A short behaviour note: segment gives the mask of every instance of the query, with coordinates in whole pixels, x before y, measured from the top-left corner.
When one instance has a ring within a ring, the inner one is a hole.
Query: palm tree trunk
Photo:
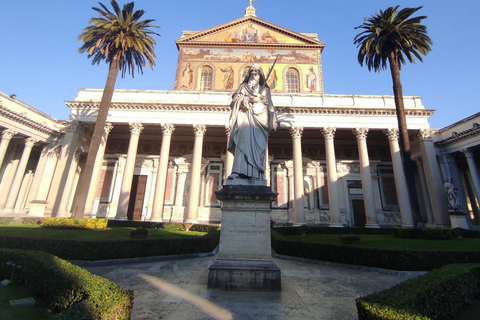
[[[410,201],[414,217],[415,225],[419,222],[423,222],[420,213],[414,175],[414,168],[413,161],[411,158],[411,152],[405,112],[404,108],[403,93],[400,77],[400,65],[395,53],[394,51],[390,52],[388,57],[390,68],[393,84],[394,100],[395,102],[399,133],[400,147],[403,161],[405,177],[409,193]]]
[[[93,173],[96,155],[99,149],[102,139],[107,117],[115,88],[115,85],[119,70],[118,60],[114,58],[110,63],[108,76],[98,111],[95,127],[92,137],[85,166],[78,189],[77,198],[73,212],[73,216],[78,219],[83,217],[86,214],[90,214],[90,212],[85,212],[88,190],[91,188],[95,188],[98,186],[91,186],[91,178]]]

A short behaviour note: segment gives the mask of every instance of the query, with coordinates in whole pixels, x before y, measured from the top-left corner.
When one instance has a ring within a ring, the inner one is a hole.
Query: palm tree
[[[88,190],[97,186],[90,186],[95,160],[102,138],[107,116],[114,91],[116,79],[120,70],[122,79],[127,72],[134,77],[136,67],[138,72],[142,73],[147,60],[151,69],[155,66],[155,58],[154,47],[156,43],[152,36],[159,35],[150,28],[160,28],[151,24],[154,20],[150,19],[139,21],[146,11],[140,10],[134,11],[134,2],[128,3],[121,9],[115,0],[111,0],[112,12],[104,4],[100,3],[101,8],[91,8],[99,13],[100,17],[91,19],[88,25],[78,39],[84,42],[79,50],[80,54],[86,52],[89,58],[93,57],[92,64],[99,64],[104,60],[109,66],[109,71],[99,108],[94,130],[90,145],[82,179],[80,184],[74,211],[75,217],[80,218],[91,212],[85,212]]]
[[[413,211],[416,222],[422,221],[418,207],[413,169],[413,163],[410,153],[410,145],[404,108],[402,87],[400,79],[401,66],[406,64],[405,57],[410,63],[414,63],[414,57],[422,62],[422,55],[426,55],[431,49],[432,40],[427,36],[427,28],[420,23],[427,16],[410,17],[422,7],[412,8],[406,8],[398,11],[399,6],[391,7],[364,20],[363,24],[355,28],[363,30],[353,40],[359,49],[358,60],[361,66],[365,62],[369,71],[379,72],[383,69],[387,69],[387,60],[391,72],[398,125],[399,129],[400,145],[404,165],[405,175],[408,186]]]

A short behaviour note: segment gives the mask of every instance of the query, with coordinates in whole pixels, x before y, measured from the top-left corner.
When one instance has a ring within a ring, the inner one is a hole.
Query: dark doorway
[[[358,199],[353,199],[351,200],[354,219],[354,223],[355,227],[365,227],[366,223],[366,217],[365,213],[364,200]]]
[[[141,220],[141,215],[143,210],[143,206],[145,195],[147,176],[145,175],[134,175],[132,185],[127,215],[128,220]]]

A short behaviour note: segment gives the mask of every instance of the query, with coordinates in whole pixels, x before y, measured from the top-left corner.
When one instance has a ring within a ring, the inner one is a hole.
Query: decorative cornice
[[[396,116],[395,109],[391,109],[348,107],[339,107],[311,106],[307,107],[303,106],[275,106],[277,113],[296,114],[310,114],[333,115],[390,116]],[[111,110],[151,110],[174,111],[186,111],[209,112],[226,112],[230,113],[231,110],[229,105],[215,105],[193,104],[174,104],[152,103],[113,103],[110,107]],[[100,102],[66,102],[67,106],[71,108],[90,109],[98,109]],[[434,114],[434,110],[423,109],[419,110],[415,109],[405,109],[406,116],[415,117],[428,117]]]
[[[52,129],[47,127],[44,123],[40,123],[34,120],[27,118],[27,113],[19,113],[9,109],[2,105],[0,108],[0,116],[9,119],[38,131],[50,135],[61,135],[61,132]]]
[[[480,135],[480,128],[479,126],[474,124],[472,128],[463,131],[458,133],[459,132],[453,132],[451,137],[445,139],[434,143],[437,145],[445,145],[452,144],[459,141],[465,140],[465,139]]]

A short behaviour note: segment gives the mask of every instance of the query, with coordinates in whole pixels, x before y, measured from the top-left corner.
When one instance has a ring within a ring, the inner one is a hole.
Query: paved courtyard
[[[391,287],[399,283],[422,274],[422,272],[396,272],[385,270],[363,268],[334,264],[292,260],[287,257],[274,258],[282,273],[282,292],[237,292],[207,289],[208,267],[216,259],[212,256],[150,262],[144,262],[86,267],[91,272],[104,277],[127,289],[134,290],[135,294],[132,316],[132,320],[155,319],[182,320],[209,319],[253,319],[257,320],[292,319],[330,319],[358,319],[355,304],[355,298]]]

